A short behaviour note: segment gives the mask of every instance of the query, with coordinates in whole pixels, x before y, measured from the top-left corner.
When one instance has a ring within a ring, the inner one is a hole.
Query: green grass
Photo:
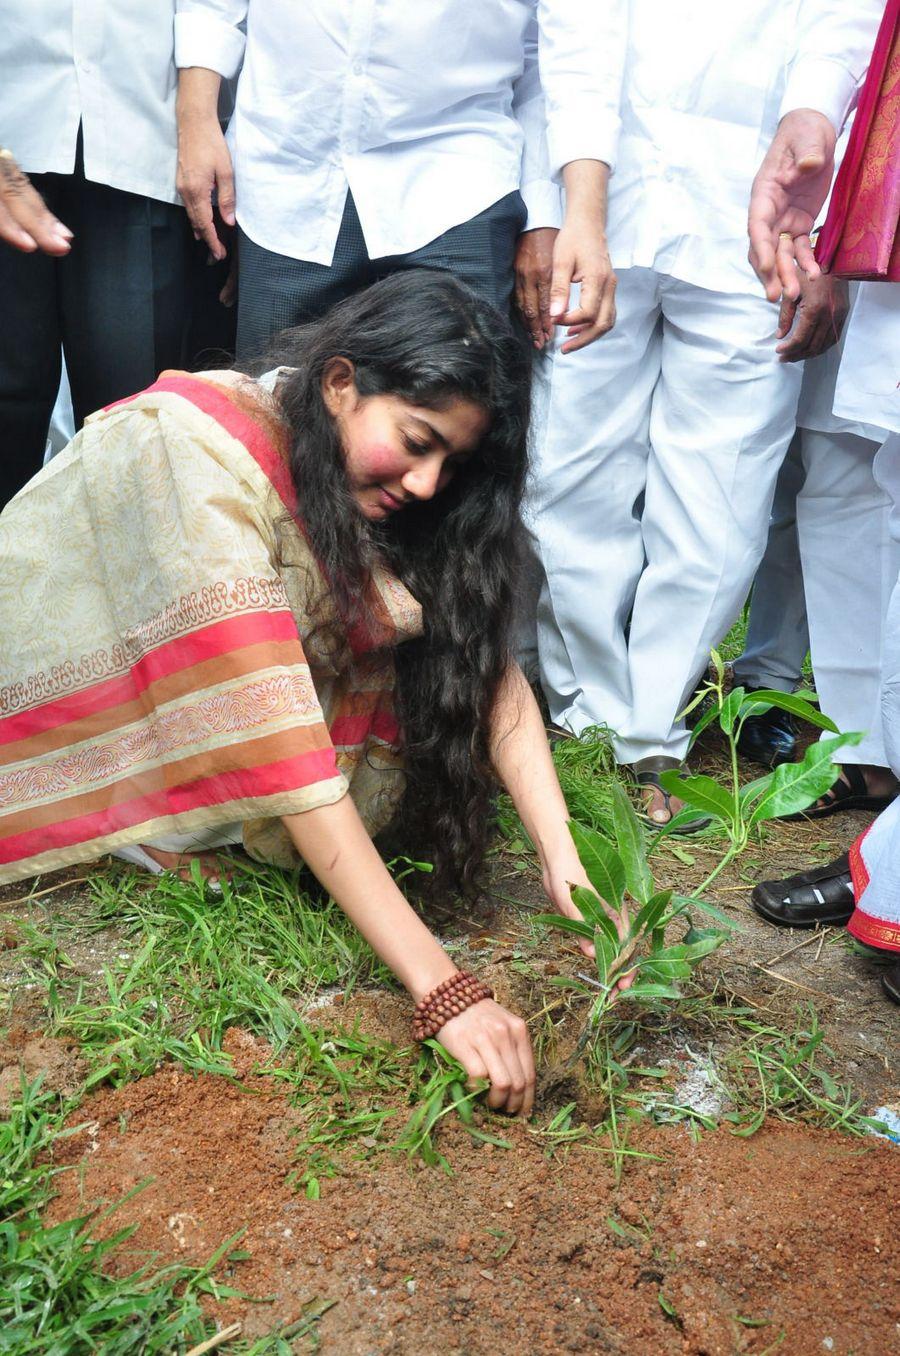
[[[338,908],[329,901],[315,901],[299,889],[296,879],[282,873],[251,870],[222,885],[221,895],[210,890],[199,878],[191,883],[162,875],[148,890],[140,879],[125,874],[97,876],[93,882],[93,928],[114,924],[137,949],[125,959],[117,959],[105,969],[102,986],[77,980],[65,950],[66,934],[58,926],[49,937],[28,929],[25,939],[33,978],[46,992],[50,1034],[76,1039],[96,1075],[119,1081],[151,1072],[163,1058],[175,1059],[186,1067],[213,1073],[228,1070],[218,1055],[226,1029],[239,1024],[281,1050],[296,1038],[302,1040],[303,1010],[319,987],[338,984],[345,988],[364,982],[392,983],[391,977]]]
[[[73,1106],[42,1090],[39,1081],[22,1087],[7,1119],[0,1123],[0,1343],[0,1352],[18,1356],[118,1356],[185,1351],[213,1331],[201,1311],[201,1299],[238,1293],[215,1281],[213,1272],[234,1246],[231,1239],[201,1267],[178,1265],[157,1267],[153,1258],[124,1277],[112,1278],[103,1271],[108,1258],[134,1231],[127,1227],[96,1237],[95,1228],[115,1215],[115,1206],[94,1218],[86,1216],[47,1225],[43,1217],[58,1171],[48,1158],[54,1142],[67,1134],[62,1125]]]

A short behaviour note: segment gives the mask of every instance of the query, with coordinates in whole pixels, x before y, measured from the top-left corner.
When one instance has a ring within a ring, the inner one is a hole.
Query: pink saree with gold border
[[[900,0],[888,0],[843,160],[833,187],[829,211],[816,243],[816,257],[823,270],[851,279],[900,281],[900,108]]]

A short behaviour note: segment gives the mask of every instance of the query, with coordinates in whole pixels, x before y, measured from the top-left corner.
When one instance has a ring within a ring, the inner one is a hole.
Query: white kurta
[[[683,757],[689,734],[676,718],[708,658],[742,606],[764,547],[776,476],[794,428],[801,371],[775,358],[777,310],[767,302],[747,262],[746,213],[752,180],[781,115],[797,107],[818,107],[839,128],[862,80],[880,14],[880,0],[860,0],[850,16],[841,0],[736,0],[726,7],[708,0],[631,0],[618,163],[610,189],[609,246],[618,277],[616,329],[589,348],[539,364],[539,431],[529,518],[545,576],[539,607],[538,640],[542,679],[553,719],[579,733],[592,724],[609,725],[621,763],[659,754]]]

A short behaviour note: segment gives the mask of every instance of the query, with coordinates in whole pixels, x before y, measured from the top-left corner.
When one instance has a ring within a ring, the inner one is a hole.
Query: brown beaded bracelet
[[[443,981],[416,1004],[413,1020],[413,1035],[415,1040],[423,1041],[437,1034],[448,1021],[483,999],[494,997],[493,990],[469,971],[459,971]]]

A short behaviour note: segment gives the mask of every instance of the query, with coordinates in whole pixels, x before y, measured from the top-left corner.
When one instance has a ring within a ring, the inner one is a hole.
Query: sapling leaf
[[[837,734],[839,730],[835,723],[814,704],[818,699],[815,693],[806,694],[786,693],[765,689],[754,692],[748,699],[745,709],[741,711],[741,716],[762,714],[774,707],[788,712],[820,728],[825,729]]]
[[[549,976],[546,980],[547,984],[552,986],[571,990],[587,994],[592,991],[585,982],[568,976]]]
[[[536,922],[562,930],[569,931],[586,938],[593,939],[594,929],[587,921],[573,919],[557,913],[545,913],[534,916]]]
[[[725,939],[724,934],[717,929],[705,928],[697,928],[691,925],[683,938],[683,944],[689,948],[689,957],[694,960],[698,960],[717,949]]]
[[[609,982],[609,973],[616,957],[616,948],[610,939],[598,928],[594,935],[595,951],[595,961],[598,979],[603,986]]]
[[[580,860],[591,884],[604,901],[617,909],[621,906],[625,889],[625,868],[619,855],[609,842],[599,832],[570,820],[569,829]]]
[[[681,995],[680,991],[674,986],[661,983],[644,983],[639,981],[626,990],[623,997],[630,999],[641,1000],[666,999],[679,999]]]
[[[715,694],[715,686],[705,682],[695,693],[691,700],[676,716],[676,722],[680,722],[708,697]]]
[[[718,908],[698,896],[684,896],[676,894],[673,898],[673,903],[678,905],[680,909],[697,908],[718,922],[723,926],[733,930],[746,931],[744,926],[731,918]]]
[[[733,797],[711,777],[703,774],[688,776],[679,773],[674,769],[660,773],[660,783],[665,791],[682,799],[686,804],[728,824],[734,825],[735,820],[735,810]]]
[[[636,939],[644,932],[649,932],[657,927],[669,908],[672,898],[673,891],[669,889],[657,893],[640,908],[632,920],[629,934],[632,939]]]
[[[789,814],[798,813],[807,808],[833,785],[840,773],[840,766],[832,761],[832,755],[839,747],[861,743],[863,733],[849,733],[815,743],[808,747],[801,762],[780,764],[771,775],[770,785],[758,800],[748,821],[750,826]]]
[[[758,798],[762,793],[770,785],[774,770],[748,782],[740,788],[739,795],[742,811],[746,811],[748,803]]]
[[[725,699],[718,714],[720,727],[726,735],[730,733],[739,714],[746,695],[746,689],[740,686],[733,689]]]
[[[665,824],[658,827],[655,832],[648,849],[648,855],[652,853],[661,841],[673,833],[677,833],[682,826],[697,822],[698,814],[696,807],[688,805],[683,808]],[[695,831],[699,833],[706,825],[701,824]]]
[[[571,888],[572,901],[592,926],[601,928],[615,945],[618,939],[618,931],[612,918],[595,892],[584,887],[576,886]]]
[[[713,648],[710,654],[711,662],[715,672],[719,685],[723,684],[724,680],[725,672],[724,664],[717,649]]]
[[[719,714],[719,707],[716,700],[699,718],[692,729],[690,739],[690,747],[692,747],[696,741],[704,731],[716,718]],[[716,693],[713,689],[713,697]]]
[[[631,896],[640,904],[644,904],[653,892],[653,878],[647,863],[644,833],[637,815],[625,790],[617,781],[612,784],[612,818],[618,851],[624,867],[626,888]]]
[[[649,974],[655,979],[663,980],[689,978],[691,971],[691,963],[686,957],[669,955],[665,952],[655,952],[642,960],[640,968],[642,974]]]

